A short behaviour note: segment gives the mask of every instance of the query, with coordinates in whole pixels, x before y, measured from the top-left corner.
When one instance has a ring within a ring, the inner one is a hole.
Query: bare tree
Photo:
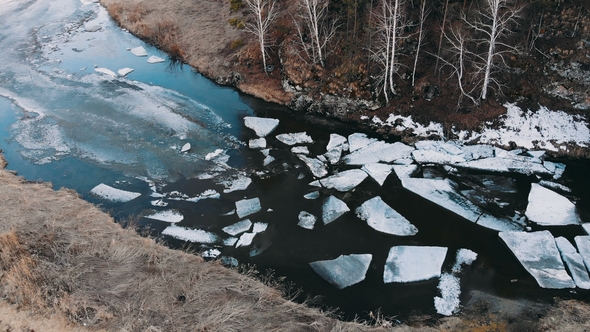
[[[278,12],[275,9],[274,4],[274,0],[246,0],[246,3],[250,11],[254,14],[255,18],[254,23],[250,22],[246,23],[245,30],[255,35],[258,40],[263,60],[263,71],[267,74],[266,51],[268,35],[271,23],[274,21]]]
[[[436,57],[435,72],[435,74],[438,69],[438,66],[441,53],[441,49],[445,30],[445,26],[447,19],[447,14],[448,10],[449,0],[445,0],[443,16],[440,33],[438,49]]]
[[[494,84],[500,89],[500,83],[492,76],[494,71],[498,68],[495,60],[498,59],[505,64],[504,57],[505,53],[516,53],[520,51],[514,46],[507,44],[503,38],[512,33],[511,27],[517,23],[522,7],[518,7],[513,5],[510,0],[484,0],[484,7],[477,10],[476,11],[473,19],[468,19],[466,15],[461,16],[466,25],[472,28],[481,37],[475,41],[480,45],[485,45],[486,51],[484,54],[477,54],[478,60],[475,65],[476,69],[476,74],[482,74],[481,83],[481,92],[479,97],[483,100],[487,99],[487,94],[490,84]]]
[[[330,0],[298,0],[299,10],[299,17],[303,23],[303,27],[297,20],[293,20],[298,33],[300,43],[308,56],[314,63],[318,63],[325,68],[326,48],[329,42],[335,35],[337,27],[337,20],[330,23],[325,23],[327,8]],[[312,38],[309,44],[304,36],[305,34],[304,29],[306,28]]]
[[[381,12],[377,17],[377,25],[379,40],[376,46],[377,48],[374,54],[379,63],[383,66],[383,70],[381,74],[381,83],[383,86],[383,93],[387,103],[389,100],[388,93],[396,94],[394,80],[394,73],[397,73],[400,64],[397,58],[397,47],[402,38],[406,38],[402,34],[406,24],[404,21],[403,0],[382,0],[381,7]]]
[[[418,39],[416,53],[414,61],[412,76],[412,86],[416,85],[415,84],[415,77],[418,60],[419,55],[421,46],[423,42],[423,39],[425,35],[424,24],[426,17],[430,14],[430,10],[426,11],[426,0],[421,0],[422,3],[421,6],[419,22],[419,26]]]

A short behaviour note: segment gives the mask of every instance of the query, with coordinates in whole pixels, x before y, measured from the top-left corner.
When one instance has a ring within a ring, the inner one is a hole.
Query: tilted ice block
[[[269,118],[249,117],[245,117],[244,120],[245,126],[255,131],[256,134],[260,137],[264,137],[271,133],[271,132],[275,130],[279,123],[278,119]]]
[[[357,217],[367,222],[369,226],[378,231],[389,234],[401,236],[410,236],[415,235],[419,230],[404,217],[384,202],[381,197],[377,196],[365,202],[359,207],[356,210]]]
[[[345,192],[355,188],[357,186],[367,178],[367,173],[359,169],[353,169],[351,170],[347,170],[336,174],[329,177],[318,180],[321,185],[326,188],[331,189],[335,189],[342,192]]]
[[[554,239],[558,249],[561,255],[562,259],[571,275],[577,287],[584,289],[590,289],[590,278],[582,257],[577,251],[575,247],[564,237],[559,237]]]
[[[335,148],[340,147],[344,150],[344,146],[347,142],[347,138],[338,134],[336,134],[332,133],[331,135],[330,133],[330,139],[327,145],[326,150],[327,151],[329,151]]]
[[[372,258],[372,254],[353,254],[349,255],[342,255],[333,260],[329,260],[317,261],[309,263],[312,269],[325,280],[339,289],[345,288],[360,282],[364,279]]]
[[[447,247],[416,246],[395,246],[390,249],[385,265],[383,279],[385,283],[397,282],[401,283],[428,280],[436,277],[440,277],[442,265],[445,259],[447,251]]]
[[[344,202],[333,196],[329,196],[326,200],[323,205],[322,212],[322,218],[324,225],[328,224],[350,210]]]
[[[372,164],[365,164],[361,169],[374,179],[381,187],[389,175],[392,171],[392,165],[377,163]]]
[[[525,214],[530,220],[540,225],[546,226],[567,225],[580,224],[581,221],[576,211],[575,205],[565,197],[536,183],[532,183],[530,192],[528,198],[528,205]]]
[[[314,177],[321,178],[327,175],[328,173],[326,166],[323,162],[318,159],[314,158],[310,158],[306,156],[302,155],[297,155],[299,159],[303,161],[306,165]]]
[[[553,236],[549,231],[540,231],[536,232],[500,232],[499,236],[513,253],[523,266],[535,279],[540,287],[553,289],[574,288],[575,284],[566,271],[562,261]]]

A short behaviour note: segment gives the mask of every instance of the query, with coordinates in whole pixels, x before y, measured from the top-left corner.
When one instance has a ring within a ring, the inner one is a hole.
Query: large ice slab
[[[175,210],[167,210],[163,211],[159,211],[155,213],[145,216],[145,218],[162,221],[165,222],[173,223],[177,223],[183,220],[185,218],[184,217],[179,211]]]
[[[303,161],[306,165],[314,177],[321,178],[327,175],[328,173],[325,163],[316,158],[312,158],[299,154],[301,155],[297,155],[299,159]]]
[[[185,241],[210,244],[215,243],[219,241],[219,237],[215,234],[207,231],[196,229],[191,229],[174,225],[170,225],[162,231],[162,235],[166,235]]]
[[[400,142],[393,143],[393,144],[380,141],[376,141],[366,146],[360,148],[348,155],[342,158],[344,163],[350,165],[362,165],[381,162],[388,163],[392,162],[396,160],[409,158],[414,148],[406,145]]]
[[[103,183],[101,183],[93,188],[90,192],[95,195],[107,200],[115,202],[127,202],[132,200],[142,195],[136,192],[125,191],[120,189],[114,188]]]
[[[561,255],[562,259],[571,275],[577,287],[584,289],[590,289],[590,278],[582,257],[577,251],[575,247],[564,237],[559,237],[554,240]]]
[[[576,211],[575,205],[565,197],[536,183],[532,183],[530,192],[528,198],[528,205],[525,214],[527,218],[539,225],[546,226],[569,225],[578,224],[582,223]]]
[[[447,165],[445,164],[452,164],[461,163],[466,161],[462,155],[457,155],[439,151],[433,150],[415,150],[412,152],[412,156],[417,163],[423,164],[427,163]]]
[[[245,219],[245,220],[240,221],[231,225],[222,228],[223,231],[228,234],[234,236],[247,231],[251,228],[252,224],[252,223],[249,219]]]
[[[266,139],[264,138],[259,138],[255,139],[250,139],[248,145],[250,149],[265,149],[267,145]]]
[[[377,141],[377,139],[373,138],[368,138],[366,134],[360,133],[354,133],[348,136],[349,149],[351,153],[359,149],[367,146],[372,143]]]
[[[128,75],[130,73],[134,71],[134,69],[127,67],[126,67],[118,70],[117,73],[119,76],[124,77]]]
[[[351,170],[347,170],[325,178],[315,181],[309,184],[315,186],[319,184],[324,187],[330,189],[335,189],[342,192],[345,192],[355,188],[357,186],[367,178],[367,173],[359,169],[353,169]]]
[[[531,174],[554,174],[542,164],[531,162],[533,161],[527,162],[519,160],[502,158],[498,157],[491,158],[487,158],[475,160],[454,164],[454,166],[469,169],[504,173],[515,172],[528,175]]]
[[[244,246],[248,246],[252,244],[253,239],[257,233],[251,232],[247,233],[243,233],[240,237],[235,246],[236,248]]]
[[[339,147],[343,149],[344,151],[348,149],[347,138],[338,134],[336,134],[332,133],[331,135],[330,133],[330,139],[327,145],[326,150],[327,151],[329,151],[333,149]]]
[[[410,236],[415,235],[419,230],[404,217],[384,202],[380,196],[378,196],[364,202],[361,206],[356,209],[356,213],[357,217],[364,221],[366,221],[369,226],[378,231],[389,234],[401,236]]]
[[[360,282],[364,279],[372,258],[372,254],[352,254],[350,255],[342,255],[335,259],[331,260],[327,260],[317,261],[309,263],[312,269],[325,280],[337,288],[342,289]]]
[[[447,179],[443,180],[416,178],[402,178],[401,180],[403,187],[446,209],[470,221],[487,228],[499,231],[523,230],[522,226],[511,221],[493,216],[487,213],[456,191]]]
[[[536,232],[500,232],[499,236],[508,247],[523,266],[535,279],[540,287],[553,289],[574,288],[575,284],[566,271],[562,261],[553,236],[550,232],[545,230]]]
[[[583,259],[587,269],[590,271],[590,236],[576,236],[574,239],[579,252]]]
[[[305,132],[300,132],[296,133],[288,133],[280,134],[276,136],[277,140],[287,145],[291,146],[299,144],[304,144],[313,143],[313,139]]]
[[[342,201],[334,196],[329,196],[324,203],[322,209],[322,219],[324,224],[326,225],[330,223],[350,210],[346,203]]]
[[[147,56],[147,52],[146,51],[142,46],[138,46],[138,47],[133,48],[132,47],[130,51],[135,55],[139,57],[143,57]]]
[[[385,283],[397,282],[401,283],[428,280],[436,277],[440,277],[442,265],[445,259],[447,251],[447,247],[417,246],[395,246],[390,249],[385,265],[383,279]]]
[[[223,181],[217,182],[220,184],[224,186],[226,188],[222,191],[225,193],[228,193],[236,191],[246,190],[251,183],[252,183],[252,179],[243,175],[238,175],[235,179],[231,179]]]
[[[367,164],[363,165],[361,169],[374,179],[381,187],[389,175],[392,171],[392,165],[377,163],[372,164]]]
[[[411,165],[394,165],[392,166],[394,171],[399,179],[408,178],[410,178],[418,169],[418,165],[413,164]]]
[[[261,207],[259,198],[254,198],[250,199],[245,199],[235,202],[236,210],[236,212],[239,218],[242,218],[260,211]]]
[[[247,128],[254,130],[258,137],[262,137],[266,136],[275,130],[279,123],[278,119],[269,118],[251,117],[244,117],[244,123]]]

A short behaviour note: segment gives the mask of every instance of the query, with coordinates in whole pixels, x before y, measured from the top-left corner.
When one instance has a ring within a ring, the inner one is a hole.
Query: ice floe
[[[338,163],[340,161],[342,154],[343,151],[341,147],[337,147],[327,151],[323,156],[327,161],[329,163],[333,165]]]
[[[275,130],[279,123],[278,119],[269,118],[251,117],[245,117],[244,120],[245,126],[255,131],[256,135],[260,137],[264,137],[266,136]]]
[[[587,269],[590,271],[590,236],[576,236],[574,239],[579,252],[583,259]]]
[[[212,189],[207,189],[209,190],[206,190],[202,193],[194,197],[184,199],[186,200],[184,201],[193,202],[197,202],[204,199],[219,199],[221,196],[217,191]]]
[[[276,136],[277,140],[287,145],[291,146],[299,144],[305,144],[312,143],[314,142],[312,138],[305,132],[299,132],[297,133],[288,133],[280,134]]]
[[[261,207],[259,198],[254,198],[250,199],[245,199],[235,202],[236,210],[236,212],[239,218],[243,218],[244,217],[255,213],[261,210]]]
[[[269,155],[270,156],[266,156],[263,161],[263,166],[267,166],[275,160],[275,158]]]
[[[462,267],[465,265],[471,265],[477,258],[477,253],[476,253],[471,250],[462,248],[457,251],[456,256],[455,264],[453,265],[452,270],[453,273],[458,273],[462,271]]]
[[[350,154],[343,157],[342,159],[345,164],[352,165],[362,165],[382,162],[386,163],[390,163],[400,159],[405,159],[410,157],[414,148],[406,145],[400,142],[393,143],[393,144],[380,141],[375,141],[363,147],[359,148]]]
[[[205,258],[209,258],[213,259],[218,257],[221,253],[220,249],[212,248],[206,250],[201,253],[201,257]]]
[[[582,227],[585,232],[590,235],[590,223],[586,223],[582,224]]]
[[[152,55],[147,59],[147,63],[152,64],[164,62],[166,61],[165,59],[154,55]]]
[[[349,134],[348,139],[349,149],[351,153],[359,149],[367,146],[372,143],[377,141],[377,139],[373,138],[368,138],[366,134],[360,133],[354,133],[350,135]]]
[[[500,232],[499,236],[508,247],[523,266],[535,279],[540,287],[553,289],[574,288],[575,284],[566,271],[557,248],[554,238],[549,231],[539,231],[535,232]]]
[[[173,223],[177,223],[183,220],[185,218],[184,217],[179,211],[175,210],[166,210],[164,211],[159,211],[155,213],[143,217],[150,219],[157,220],[165,222]]]
[[[236,258],[227,256],[222,256],[220,259],[221,263],[226,266],[229,267],[237,267],[239,264],[238,260]]]
[[[253,239],[257,233],[249,232],[251,233],[243,233],[240,237],[235,246],[236,248],[244,246],[248,246],[252,244]]]
[[[326,225],[332,222],[350,210],[346,203],[332,195],[327,198],[322,207],[322,219],[324,224]]]
[[[119,76],[124,77],[128,75],[130,73],[134,71],[134,69],[126,67],[118,70],[117,73]]]
[[[320,194],[319,191],[314,191],[304,195],[303,197],[306,199],[311,200],[319,198]]]
[[[215,243],[219,241],[219,237],[215,234],[207,231],[196,229],[191,229],[184,227],[173,225],[166,227],[161,234],[170,236],[180,240],[192,242],[210,244]]]
[[[292,153],[297,154],[309,155],[309,148],[306,146],[296,146],[291,149],[291,151]]]
[[[464,162],[466,161],[462,155],[457,155],[451,154],[444,152],[432,150],[415,150],[412,152],[412,156],[417,163],[424,164],[428,163],[435,164],[454,164]]]
[[[410,236],[415,235],[419,230],[404,217],[384,202],[381,197],[377,196],[364,202],[361,206],[356,209],[356,213],[357,217],[364,221],[366,221],[369,226],[378,231],[383,233],[401,236]]]
[[[256,139],[250,139],[248,144],[249,148],[254,149],[265,149],[267,145],[267,143],[265,138],[258,138]]]
[[[261,222],[257,222],[253,224],[253,228],[252,232],[255,233],[260,233],[266,231],[267,227],[268,229],[268,224],[266,223]]]
[[[344,151],[348,150],[348,146],[347,142],[348,142],[347,138],[338,134],[336,134],[332,133],[331,135],[330,133],[330,139],[327,145],[326,150],[327,151],[329,151],[336,148],[340,148]]]
[[[392,171],[392,165],[377,163],[372,164],[367,164],[363,165],[361,169],[365,172],[372,178],[373,178],[381,187],[389,175]]]
[[[442,273],[438,287],[441,295],[434,298],[434,303],[436,311],[441,315],[450,316],[458,312],[459,307],[460,303],[459,297],[461,292],[459,278],[447,273]]]
[[[368,176],[367,173],[359,169],[353,169],[349,170],[343,171],[331,176],[311,182],[310,185],[315,186],[321,186],[330,189],[335,189],[342,192],[345,192],[355,188],[357,186]]]
[[[217,149],[213,152],[208,153],[205,157],[205,160],[212,160],[221,155],[226,151],[222,149]]]
[[[372,258],[372,254],[352,254],[350,255],[342,255],[335,259],[331,260],[327,260],[317,261],[309,263],[312,269],[325,280],[337,288],[342,289],[358,283],[364,280]]]
[[[403,178],[401,180],[403,187],[444,208],[464,218],[481,226],[495,230],[500,231],[523,230],[522,226],[515,223],[507,219],[496,217],[484,211],[474,204],[461,194],[457,192],[449,180],[443,180],[416,178]]]
[[[114,188],[103,183],[101,183],[93,188],[90,192],[95,195],[104,199],[109,200],[115,202],[127,202],[132,200],[142,195],[136,192],[125,191],[120,189]]]
[[[117,77],[117,74],[111,70],[106,68],[98,67],[99,68],[94,68],[94,71],[103,74],[108,75],[112,77]]]
[[[234,237],[230,237],[228,238],[223,240],[223,245],[228,246],[234,246],[238,240],[238,238]]]
[[[469,161],[462,163],[454,164],[455,167],[465,168],[484,171],[506,173],[515,172],[523,174],[537,174],[541,175],[546,174],[551,174],[553,173],[542,164],[532,162],[527,162],[513,159],[509,159],[498,157],[494,157],[490,158],[487,158]]]
[[[304,155],[297,155],[299,159],[303,161],[306,165],[314,177],[318,178],[322,178],[328,174],[328,171],[325,163],[316,158],[311,158]]]
[[[298,216],[298,221],[299,219],[298,226],[299,226],[306,229],[313,229],[316,221],[317,219],[314,215],[310,213],[305,211],[301,211]]]
[[[554,240],[561,255],[561,257],[577,287],[584,289],[590,289],[590,278],[582,257],[575,248],[565,237],[559,237]]]
[[[558,183],[546,180],[541,180],[540,182],[539,180],[539,185],[549,189],[558,190],[564,192],[570,193],[571,191],[572,190],[568,187]]]
[[[530,192],[528,198],[528,205],[525,214],[528,219],[539,225],[546,226],[569,225],[578,224],[582,223],[576,211],[575,205],[565,197],[536,183],[532,183]]]
[[[222,181],[218,183],[222,185],[226,188],[222,191],[225,193],[229,193],[235,191],[246,190],[252,182],[252,179],[243,175],[239,174],[236,179]]]
[[[139,47],[131,48],[130,50],[135,56],[142,57],[147,56],[147,52],[146,51],[142,46],[137,46]]]
[[[392,167],[394,171],[399,179],[408,178],[409,178],[414,174],[415,174],[418,169],[418,165],[392,165]]]
[[[232,236],[235,236],[241,233],[248,231],[252,227],[252,223],[249,219],[245,219],[245,220],[240,221],[231,225],[227,226],[221,229],[224,231],[224,232]]]
[[[402,283],[428,280],[436,277],[440,277],[442,265],[445,259],[447,251],[447,247],[421,246],[395,246],[390,249],[385,265],[383,279],[385,284],[395,282]]]

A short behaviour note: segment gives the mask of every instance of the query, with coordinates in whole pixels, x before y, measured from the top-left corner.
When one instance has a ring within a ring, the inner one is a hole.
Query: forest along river
[[[367,317],[380,308],[383,314],[402,318],[415,311],[427,314],[457,312],[459,302],[466,306],[483,292],[505,298],[550,301],[553,296],[586,298],[589,292],[573,287],[563,290],[542,289],[498,237],[498,232],[478,225],[402,187],[402,173],[386,172],[381,185],[369,175],[353,189],[341,190],[309,185],[316,179],[304,161],[276,135],[304,132],[313,140],[298,145],[309,149],[309,158],[324,154],[329,141],[366,131],[340,143],[340,148],[353,150],[353,144],[375,142],[364,128],[288,113],[284,108],[248,97],[213,83],[188,68],[172,64],[164,54],[115,26],[103,8],[91,1],[65,0],[1,1],[0,18],[4,28],[0,33],[0,146],[11,168],[29,180],[50,181],[57,187],[73,188],[89,201],[98,204],[124,224],[131,217],[141,215],[137,222],[174,247],[192,247],[229,264],[254,264],[261,272],[270,269],[303,290],[303,296],[322,296],[317,305],[341,309],[344,318]],[[447,178],[457,182],[463,194],[522,229],[537,230],[549,229],[555,237],[564,236],[571,242],[584,232],[580,226],[544,227],[527,224],[514,211],[524,212],[532,183],[552,176],[451,169],[425,163],[411,176],[439,180]],[[408,220],[411,236],[392,235],[375,230],[357,216],[356,209],[376,196]],[[589,162],[556,161],[567,165],[559,181],[572,189],[566,196],[576,201],[581,221],[590,222]],[[328,267],[310,263],[352,254],[363,254],[343,264],[359,277],[350,286],[326,281]],[[265,138],[268,150],[248,148],[249,140],[259,138],[253,130],[245,126],[245,116],[279,119],[278,126]],[[393,246],[438,247],[436,252],[417,253],[397,251],[398,257],[407,257],[395,267],[383,267]],[[340,202],[350,210],[327,225],[322,222],[325,201]],[[326,168],[331,174],[361,167],[340,162]],[[252,221],[242,230],[222,229],[245,219]],[[384,270],[389,271],[398,281],[384,283]],[[463,249],[464,265],[456,264],[457,250]],[[408,280],[402,282],[403,266],[410,266]],[[311,230],[309,214],[319,219]],[[308,221],[307,228],[299,226],[300,216]],[[407,157],[398,163],[413,163]]]

